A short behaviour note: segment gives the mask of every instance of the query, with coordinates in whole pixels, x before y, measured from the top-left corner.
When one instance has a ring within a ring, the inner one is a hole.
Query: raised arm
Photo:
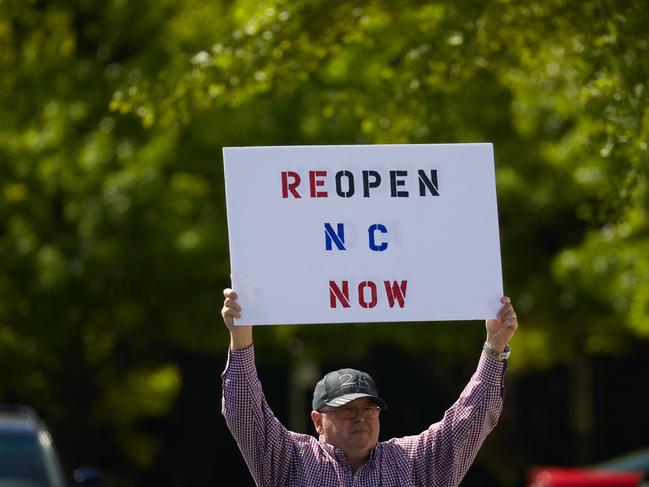
[[[504,386],[503,380],[507,361],[499,361],[483,351],[480,357],[477,369],[458,399],[446,412],[442,420],[432,425],[425,431],[418,435],[391,440],[413,461],[414,477],[423,485],[436,486],[455,486],[459,484],[472,463],[487,435],[496,426],[502,409]],[[503,297],[501,301],[502,305],[496,319],[486,321],[487,336],[486,341],[496,352],[503,352],[518,327],[517,317],[508,297]]]
[[[289,432],[275,417],[266,400],[256,370],[251,325],[235,326],[234,319],[242,316],[236,293],[230,289],[225,289],[222,316],[230,334],[230,347],[226,368],[222,375],[223,388],[222,411],[229,429],[231,431],[257,485],[285,485],[285,476],[289,473],[295,449],[294,442],[294,433]]]

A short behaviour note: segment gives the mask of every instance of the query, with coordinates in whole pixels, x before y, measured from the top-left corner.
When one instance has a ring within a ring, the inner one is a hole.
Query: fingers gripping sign
[[[511,303],[510,298],[505,296],[501,298],[502,306],[499,311],[496,319],[486,320],[487,342],[495,351],[502,352],[505,348],[518,328],[518,324],[517,315]]]
[[[228,329],[232,331],[234,324],[234,318],[241,319],[241,309],[236,301],[238,297],[236,293],[231,289],[228,288],[223,291],[224,297],[224,304],[221,313],[224,320]]]
[[[248,325],[234,325],[234,319],[241,319],[241,307],[237,302],[238,296],[232,289],[228,288],[223,291],[224,297],[224,303],[221,312],[224,322],[230,333],[231,339],[230,347],[233,349],[243,349],[252,345],[252,326]]]

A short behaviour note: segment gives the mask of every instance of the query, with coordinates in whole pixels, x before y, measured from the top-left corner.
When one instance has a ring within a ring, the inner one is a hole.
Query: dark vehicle
[[[529,471],[528,487],[649,487],[649,448],[632,452],[591,466],[583,467],[537,466]]]
[[[41,418],[28,406],[0,406],[0,487],[68,487],[52,438]],[[74,478],[75,485],[92,486],[101,486],[101,479],[95,469],[83,468],[75,471]]]

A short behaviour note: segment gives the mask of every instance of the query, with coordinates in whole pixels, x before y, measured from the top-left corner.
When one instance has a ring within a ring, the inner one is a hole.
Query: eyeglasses
[[[345,406],[324,410],[322,410],[321,413],[333,415],[339,419],[344,420],[351,420],[359,416],[365,419],[370,419],[377,418],[381,410],[380,406],[373,406],[361,408],[351,407],[343,407]]]

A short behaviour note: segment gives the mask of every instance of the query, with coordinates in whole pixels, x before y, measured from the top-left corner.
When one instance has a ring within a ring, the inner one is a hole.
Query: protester
[[[519,326],[516,315],[508,297],[501,298],[502,305],[496,319],[486,321],[486,340],[475,372],[457,401],[445,413],[443,419],[419,434],[379,442],[380,412],[388,406],[379,395],[374,381],[369,374],[353,369],[341,369],[328,374],[315,386],[311,416],[318,437],[289,431],[276,419],[265,399],[256,369],[251,325],[234,326],[234,318],[240,319],[243,315],[234,290],[225,289],[222,315],[230,334],[229,359],[223,375],[223,413],[257,486],[369,487],[380,486],[457,486],[463,478],[487,435],[496,425],[502,408],[504,388],[504,376],[510,351],[509,342]]]

